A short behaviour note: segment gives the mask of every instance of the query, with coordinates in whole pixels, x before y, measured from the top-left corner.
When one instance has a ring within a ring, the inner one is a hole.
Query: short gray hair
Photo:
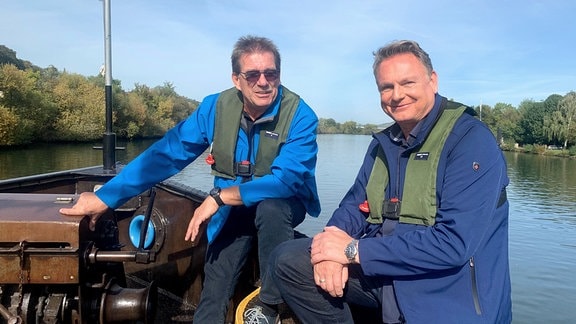
[[[402,40],[398,41],[394,41],[381,48],[374,52],[374,56],[373,71],[375,76],[378,68],[382,61],[393,56],[400,54],[410,53],[414,55],[426,68],[429,75],[433,72],[433,68],[431,60],[428,54],[421,48],[417,42],[409,40]]]
[[[263,37],[259,37],[250,35],[246,35],[239,38],[235,45],[231,56],[232,70],[233,73],[237,74],[241,72],[240,59],[243,55],[248,54],[259,52],[269,52],[273,54],[275,58],[275,62],[276,68],[279,72],[280,68],[281,60],[278,48],[270,39]]]

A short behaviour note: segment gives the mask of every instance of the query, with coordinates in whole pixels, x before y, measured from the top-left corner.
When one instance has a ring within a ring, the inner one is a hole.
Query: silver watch
[[[356,256],[358,252],[357,245],[358,241],[357,239],[353,239],[346,247],[344,251],[345,254],[347,258],[350,263],[354,263],[355,261]]]

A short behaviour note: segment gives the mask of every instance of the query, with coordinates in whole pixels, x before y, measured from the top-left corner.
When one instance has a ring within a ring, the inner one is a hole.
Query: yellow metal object
[[[248,304],[259,295],[260,289],[260,287],[256,289],[242,300],[239,304],[236,310],[235,317],[235,323],[238,324],[242,324],[244,323],[243,319],[243,315],[246,309]]]

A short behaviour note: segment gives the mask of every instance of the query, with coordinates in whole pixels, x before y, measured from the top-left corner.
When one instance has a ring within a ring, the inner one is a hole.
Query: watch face
[[[356,259],[355,258],[357,253],[356,244],[356,240],[354,240],[349,244],[347,245],[344,252],[345,252],[346,257],[350,260]]]
[[[209,195],[215,200],[219,207],[225,205],[220,196],[221,190],[221,188],[219,187],[215,187],[210,191]]]
[[[346,247],[345,252],[346,256],[350,259],[353,259],[355,257],[356,253],[355,245],[354,245],[351,244]]]

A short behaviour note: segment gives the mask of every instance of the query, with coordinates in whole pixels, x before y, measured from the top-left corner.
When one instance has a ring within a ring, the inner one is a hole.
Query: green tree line
[[[40,68],[28,62],[17,59],[14,51],[0,45],[0,147],[27,144],[37,142],[56,142],[63,141],[86,142],[101,139],[105,129],[105,108],[104,77],[100,75],[86,77],[78,74],[61,71],[54,67]],[[124,91],[119,80],[113,80],[112,88],[113,118],[114,131],[119,137],[128,139],[156,137],[162,136],[166,131],[185,118],[198,107],[199,103],[195,100],[189,99],[176,93],[174,86],[167,81],[164,85],[151,88],[137,83],[131,91]]]
[[[513,150],[519,147],[534,153],[540,153],[546,149],[568,150],[571,156],[576,155],[576,92],[571,91],[564,95],[553,94],[543,101],[523,100],[517,108],[509,104],[497,103],[493,107],[485,105],[475,107],[478,116],[492,131],[499,140],[502,148]]]
[[[521,150],[536,153],[551,149],[559,149],[567,151],[572,156],[576,155],[576,92],[572,91],[564,95],[552,94],[545,101],[523,100],[517,108],[508,103],[497,103],[492,107],[488,105],[475,106],[476,116],[488,126],[499,141],[502,148],[508,150]],[[332,119],[320,118],[318,132],[324,134],[342,133],[347,134],[370,134],[389,125],[381,125],[369,124],[361,125],[351,121],[339,123]]]
[[[360,124],[354,121],[347,121],[343,123],[337,123],[334,119],[330,118],[327,119],[323,118],[319,118],[318,129],[318,133],[323,134],[346,134],[365,135],[369,135],[373,133],[377,132],[389,125],[364,124]]]
[[[105,125],[105,112],[104,77],[100,75],[86,77],[78,74],[60,71],[55,67],[41,68],[17,58],[14,51],[0,44],[0,147],[38,142],[79,141],[93,141],[101,139]],[[572,91],[564,95],[552,94],[545,101],[523,100],[517,108],[507,103],[498,103],[493,106],[483,105],[474,107],[478,117],[490,128],[504,149],[523,148],[527,150],[541,151],[552,147],[570,151],[570,155],[576,155],[576,92]],[[193,112],[199,105],[198,101],[179,95],[172,84],[168,82],[161,86],[151,87],[137,83],[131,91],[124,91],[119,80],[113,80],[113,129],[119,138],[128,139],[158,137]],[[322,134],[371,134],[382,129],[388,125],[366,124],[362,125],[350,120],[340,124],[331,118],[320,118],[318,132]]]

